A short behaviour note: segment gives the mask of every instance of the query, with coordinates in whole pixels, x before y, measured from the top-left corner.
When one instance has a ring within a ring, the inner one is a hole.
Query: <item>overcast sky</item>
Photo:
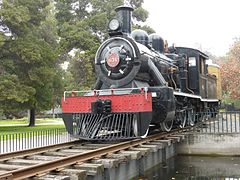
[[[229,48],[233,43],[235,38],[240,37],[240,0],[145,0],[143,7],[149,12],[149,17],[146,23],[150,26],[164,39],[168,40],[169,44],[175,43],[178,46],[188,46],[196,48],[202,46],[202,50],[207,50],[216,55],[219,56],[225,55]]]

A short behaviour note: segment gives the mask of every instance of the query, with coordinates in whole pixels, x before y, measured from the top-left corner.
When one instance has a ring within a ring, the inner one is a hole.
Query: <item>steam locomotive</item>
[[[216,84],[217,80],[215,76],[209,74],[206,62],[208,56],[197,49],[182,47],[167,47],[162,38],[156,34],[148,35],[144,30],[137,30],[131,31],[131,14],[134,8],[126,6],[121,6],[116,8],[117,16],[108,22],[108,31],[110,38],[103,42],[96,53],[95,62],[95,67],[97,79],[94,90],[84,91],[66,91],[62,100],[63,119],[68,132],[75,137],[90,140],[112,140],[138,138],[144,138],[153,129],[160,129],[163,131],[169,131],[174,127],[178,127],[182,128],[188,125],[193,125],[205,116],[200,112],[216,112],[218,107],[219,102],[216,91]]]

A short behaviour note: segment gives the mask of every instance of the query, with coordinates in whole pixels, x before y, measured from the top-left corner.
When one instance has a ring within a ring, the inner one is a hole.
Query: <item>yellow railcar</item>
[[[220,69],[219,65],[216,64],[211,61],[213,60],[209,60],[207,61],[208,69],[208,74],[212,76],[215,76],[216,78],[216,91],[217,97],[218,99],[222,99],[222,91],[221,82]]]

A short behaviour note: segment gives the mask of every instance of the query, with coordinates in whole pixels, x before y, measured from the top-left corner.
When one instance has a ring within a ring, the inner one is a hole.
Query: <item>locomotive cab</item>
[[[219,101],[217,95],[217,80],[216,76],[209,74],[208,68],[207,61],[209,58],[207,55],[200,51],[196,49],[183,47],[176,47],[176,49],[177,53],[186,55],[187,65],[187,69],[188,73],[187,78],[188,88],[196,95],[196,99],[192,101],[195,108],[194,112],[195,111],[202,112],[212,112],[213,115],[216,111],[217,113],[218,105]],[[202,114],[204,113],[200,113],[203,118]]]
[[[188,63],[187,62],[188,66],[187,68],[188,70],[188,82],[189,88],[195,93],[193,94],[199,95],[202,97],[207,98],[208,96],[208,83],[207,68],[206,61],[208,58],[209,57],[205,54],[196,49],[189,48],[183,47],[176,47],[178,53],[186,55]]]

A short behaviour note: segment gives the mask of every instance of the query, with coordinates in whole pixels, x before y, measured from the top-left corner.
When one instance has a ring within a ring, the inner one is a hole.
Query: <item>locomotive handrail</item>
[[[212,99],[202,98],[200,95],[190,94],[182,92],[174,91],[174,95],[176,95],[188,97],[199,99],[201,100],[199,101],[206,102],[217,102],[220,100],[218,99]]]
[[[172,61],[162,58],[157,52],[153,51],[156,53],[157,53],[158,57],[157,55],[156,57],[144,51],[142,51],[144,55],[145,54],[146,54],[152,57],[152,58],[156,58],[161,61],[163,61],[167,64],[174,67],[178,68],[178,66],[173,64]]]
[[[147,97],[148,87],[138,87],[136,88],[126,88],[110,89],[94,90],[84,90],[78,91],[74,90],[70,91],[64,91],[64,101],[65,101],[67,94],[71,94],[75,93],[73,94],[84,93],[94,93],[92,94],[87,95],[85,94],[86,96],[90,96],[94,95],[96,96],[100,95],[101,92],[108,92],[106,93],[110,92],[112,96],[113,94],[114,96],[114,92],[127,91],[129,92],[125,94],[130,94],[132,90],[140,90],[141,93],[145,93],[145,97],[147,100]],[[104,95],[110,95],[108,94],[101,94]],[[116,93],[115,95],[117,95]]]

